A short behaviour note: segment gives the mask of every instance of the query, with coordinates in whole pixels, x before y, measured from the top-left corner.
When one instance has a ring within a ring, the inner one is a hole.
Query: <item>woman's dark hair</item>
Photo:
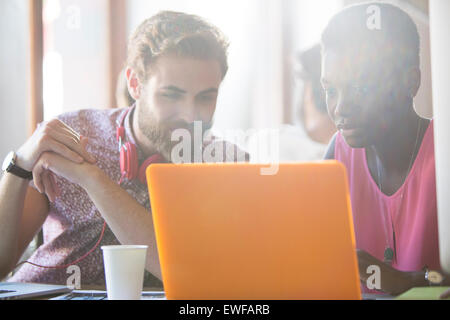
[[[338,52],[344,52],[348,51],[366,53],[372,51],[379,61],[386,63],[388,60],[392,62],[392,66],[403,68],[413,66],[420,66],[420,37],[416,25],[410,16],[400,8],[390,4],[379,2],[371,2],[350,6],[345,8],[331,19],[324,31],[322,35],[322,49],[324,52],[331,50]],[[368,20],[373,12],[370,7],[379,10],[379,28],[370,28],[368,24]]]

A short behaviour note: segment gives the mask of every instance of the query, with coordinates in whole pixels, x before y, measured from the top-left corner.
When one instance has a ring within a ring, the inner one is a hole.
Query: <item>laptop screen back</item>
[[[278,173],[270,176],[260,174],[261,165],[247,164],[225,164],[151,165],[147,171],[152,211],[165,291],[168,299],[360,299],[360,288],[349,196],[344,167],[335,161],[321,163],[299,164],[280,164]]]

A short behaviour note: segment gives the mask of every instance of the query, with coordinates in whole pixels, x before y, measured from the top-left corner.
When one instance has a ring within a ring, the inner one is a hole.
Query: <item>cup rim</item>
[[[148,249],[148,246],[146,245],[107,245],[100,248],[103,250],[124,250],[141,249]]]

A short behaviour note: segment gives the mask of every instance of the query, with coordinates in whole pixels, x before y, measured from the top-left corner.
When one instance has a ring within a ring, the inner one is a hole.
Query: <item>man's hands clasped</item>
[[[60,175],[74,183],[80,184],[82,178],[83,168],[93,164],[97,161],[93,156],[89,154],[86,148],[88,142],[87,138],[81,136],[62,121],[56,119],[48,122],[41,123],[33,134],[21,148],[17,152],[16,164],[20,167],[28,171],[32,171],[34,184],[41,193],[45,193],[52,202],[55,200],[59,193],[54,174]]]

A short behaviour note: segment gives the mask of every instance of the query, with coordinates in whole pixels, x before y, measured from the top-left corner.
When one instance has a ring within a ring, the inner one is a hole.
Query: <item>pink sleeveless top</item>
[[[404,183],[394,195],[388,196],[382,193],[370,173],[367,164],[365,149],[353,149],[349,147],[340,133],[338,133],[335,144],[335,159],[341,162],[346,166],[350,190],[357,248],[365,251],[382,261],[384,260],[384,252],[387,245],[394,249],[393,227],[395,231],[396,259],[394,258],[392,266],[400,271],[420,271],[425,265],[432,269],[440,270],[438,239],[437,212],[433,126],[432,120],[424,136],[419,152],[409,174]],[[403,200],[400,198],[403,192]]]

